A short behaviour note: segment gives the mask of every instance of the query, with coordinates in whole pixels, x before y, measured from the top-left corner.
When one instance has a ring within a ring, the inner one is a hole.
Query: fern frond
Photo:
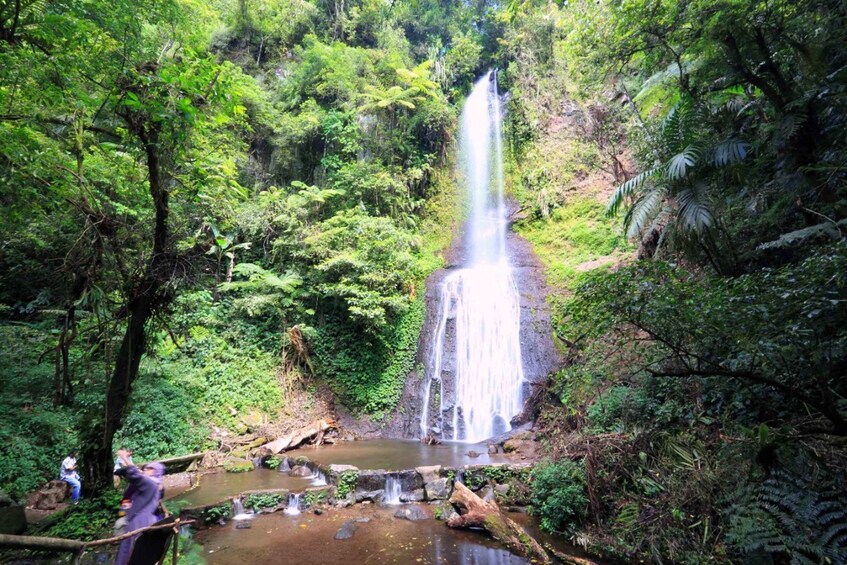
[[[607,204],[605,214],[609,217],[615,216],[618,212],[622,204],[624,199],[630,196],[644,184],[649,178],[654,176],[661,171],[664,167],[655,167],[642,172],[618,186]]]

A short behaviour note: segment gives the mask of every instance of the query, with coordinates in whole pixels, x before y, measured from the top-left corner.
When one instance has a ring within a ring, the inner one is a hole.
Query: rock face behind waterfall
[[[547,298],[548,291],[543,267],[528,242],[510,230],[507,237],[507,247],[520,297],[521,323],[520,338],[524,377],[530,383],[542,383],[549,373],[561,367],[562,358],[553,341],[550,313]],[[418,367],[426,366],[433,355],[435,327],[441,307],[439,290],[442,282],[449,272],[462,263],[465,241],[461,237],[448,253],[449,266],[432,274],[427,281],[426,299],[427,313],[420,339],[416,363]],[[423,376],[412,372],[409,376],[394,420],[387,425],[386,432],[392,437],[415,438],[420,436],[421,401],[426,383]],[[455,370],[451,356],[446,355],[442,371],[444,378],[444,408],[448,411],[455,403],[452,375],[448,374]],[[444,346],[446,351],[455,351],[454,333],[448,328]],[[529,396],[528,391],[524,391],[524,399]]]
[[[549,307],[546,300],[548,291],[543,267],[528,242],[510,230],[507,237],[507,247],[520,295],[521,323],[520,340],[525,379],[531,383],[542,383],[549,373],[561,367],[562,358],[553,341]],[[343,412],[339,413],[339,424],[345,429],[354,431],[363,438],[416,438],[420,437],[421,399],[424,393],[425,378],[415,370],[407,376],[404,390],[397,409],[392,417],[383,422],[372,422],[365,418],[356,418]],[[444,278],[463,261],[465,242],[461,236],[445,254],[448,266],[433,273],[426,282],[426,316],[419,343],[415,366],[425,367],[433,355],[433,339],[440,309],[439,289]],[[445,408],[453,405],[454,399],[452,387],[445,386]],[[446,347],[454,349],[455,345],[449,342],[452,334],[448,331]],[[452,371],[448,361],[443,369]],[[444,384],[449,385],[453,381],[447,378]],[[528,391],[524,391],[524,397],[528,397]]]

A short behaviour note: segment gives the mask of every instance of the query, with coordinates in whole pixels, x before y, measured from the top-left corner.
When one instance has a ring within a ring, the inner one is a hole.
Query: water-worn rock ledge
[[[450,498],[456,481],[460,481],[483,498],[494,499],[507,506],[523,506],[527,503],[525,486],[531,465],[525,463],[485,465],[467,465],[461,468],[456,468],[439,465],[425,466],[399,471],[360,469],[350,465],[331,464],[325,466],[306,461],[297,461],[302,465],[323,473],[327,480],[328,485],[309,487],[297,494],[304,510],[315,510],[329,506],[344,507],[359,503],[386,503],[386,482],[391,478],[400,482],[400,502],[413,503],[428,503],[434,506],[433,515],[437,518],[447,520],[454,513],[446,502]],[[251,509],[256,513],[275,512],[289,507],[290,488],[248,490],[233,494],[215,503],[181,509],[180,517],[193,518],[205,525],[227,521],[233,518],[232,508],[234,499],[240,501],[246,509]],[[195,488],[203,488],[201,480]]]

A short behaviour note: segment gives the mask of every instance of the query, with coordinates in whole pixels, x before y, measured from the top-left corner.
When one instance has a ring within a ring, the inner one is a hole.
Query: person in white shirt
[[[80,499],[81,486],[80,478],[77,472],[77,466],[76,451],[71,451],[61,464],[60,475],[61,480],[69,484],[72,488],[71,498],[75,504]]]

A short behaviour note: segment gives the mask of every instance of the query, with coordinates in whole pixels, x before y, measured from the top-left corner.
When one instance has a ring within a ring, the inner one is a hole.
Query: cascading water
[[[401,481],[400,481],[399,477],[392,475],[387,475],[384,494],[384,500],[385,504],[392,505],[400,504],[401,502],[400,498],[402,493]]]
[[[300,508],[300,493],[290,493],[287,507],[283,510],[284,514],[289,515],[298,515],[301,513]]]
[[[254,517],[253,513],[249,513],[245,511],[241,498],[237,497],[233,498],[232,505],[233,506],[232,511],[234,520],[241,520],[250,519]]]
[[[421,435],[435,434],[443,439],[477,442],[511,429],[510,420],[521,411],[521,390],[524,380],[520,343],[520,310],[519,295],[506,250],[507,217],[503,191],[503,168],[500,97],[497,91],[496,71],[477,81],[463,108],[459,141],[460,156],[471,209],[467,227],[468,263],[445,277],[440,288],[440,311],[435,330],[433,356],[429,364],[420,425]],[[454,404],[445,406],[447,387],[453,391]],[[448,334],[452,336],[453,348],[445,348]],[[454,379],[447,385],[444,380],[452,371]]]
[[[319,469],[315,469],[312,479],[312,486],[324,486],[328,485],[325,474]]]

